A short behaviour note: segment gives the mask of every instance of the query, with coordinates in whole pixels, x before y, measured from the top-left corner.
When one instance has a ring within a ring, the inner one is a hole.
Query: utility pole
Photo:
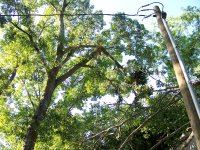
[[[186,79],[188,78],[185,78],[184,73],[185,70],[183,70],[178,58],[179,56],[176,55],[175,46],[174,48],[175,44],[171,39],[169,33],[169,29],[163,24],[166,23],[163,17],[161,16],[165,15],[165,16],[167,15],[162,13],[164,12],[161,12],[158,6],[155,6],[154,9],[158,25],[161,31],[161,33],[164,39],[171,58],[177,81],[178,81],[179,88],[183,97],[184,104],[187,112],[191,127],[193,131],[197,146],[198,150],[200,150],[200,119],[198,115],[199,109],[198,111],[198,107],[196,111],[195,104],[195,102],[193,102],[193,97],[196,96],[191,94],[195,94],[190,92],[191,91],[191,87],[187,87],[191,85],[188,85]]]

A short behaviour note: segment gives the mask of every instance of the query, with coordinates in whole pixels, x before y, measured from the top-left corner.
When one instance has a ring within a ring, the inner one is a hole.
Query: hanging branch
[[[95,48],[99,46],[97,45],[90,45],[84,44],[86,45],[80,45],[70,46],[64,49],[64,54],[67,53],[67,55],[61,63],[61,65],[64,65],[69,59],[70,61],[71,56],[74,54],[77,49],[86,48]]]
[[[116,59],[108,52],[107,52],[105,48],[104,49],[103,47],[102,52],[112,60],[113,60],[116,65],[119,69],[123,69],[122,65],[120,65]]]

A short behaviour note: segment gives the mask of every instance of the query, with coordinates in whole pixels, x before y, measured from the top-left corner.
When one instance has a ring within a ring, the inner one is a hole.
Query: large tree
[[[3,93],[4,105],[8,105],[13,111],[9,111],[10,120],[14,122],[13,127],[7,119],[9,126],[14,128],[17,140],[25,138],[24,149],[33,149],[37,139],[43,132],[39,129],[48,125],[46,115],[60,103],[59,96],[59,92],[63,92],[66,98],[60,98],[72,108],[83,105],[83,100],[92,97],[97,98],[110,93],[119,94],[123,92],[131,92],[130,88],[124,89],[120,88],[117,82],[115,84],[114,80],[124,80],[125,74],[133,74],[139,69],[146,69],[150,66],[151,56],[147,59],[144,54],[152,50],[152,46],[145,43],[144,41],[148,36],[148,32],[136,21],[126,18],[123,14],[117,15],[113,19],[111,30],[102,30],[104,25],[103,19],[103,15],[76,15],[81,14],[102,13],[99,11],[94,13],[93,8],[89,3],[89,0],[80,1],[82,0],[70,1],[65,0],[61,1],[2,1],[2,13],[8,15],[13,14],[17,17],[6,16],[1,18],[4,29],[4,37],[1,43],[1,55],[3,55],[1,66],[1,74],[8,80],[1,85],[6,88],[0,93]],[[125,71],[123,67],[119,63],[122,59],[122,53],[135,56],[134,61],[129,63],[133,65],[131,71]],[[135,80],[136,84],[146,84],[145,74],[143,79],[129,79],[131,83]],[[37,17],[30,14],[41,13],[45,15]],[[143,74],[141,70],[138,75]],[[6,94],[9,90],[10,95]],[[69,108],[68,113],[71,113]]]

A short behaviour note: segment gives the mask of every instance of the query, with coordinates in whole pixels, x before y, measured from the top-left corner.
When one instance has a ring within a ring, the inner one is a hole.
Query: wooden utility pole
[[[158,6],[155,6],[154,9],[158,25],[161,31],[161,33],[164,39],[168,50],[170,55],[175,73],[178,83],[181,93],[183,97],[184,104],[186,108],[187,113],[189,118],[190,124],[193,131],[197,146],[198,150],[200,150],[200,120],[198,115],[193,101],[192,96],[187,85],[182,68],[181,67],[171,40],[167,31],[163,23],[163,21],[162,14]]]

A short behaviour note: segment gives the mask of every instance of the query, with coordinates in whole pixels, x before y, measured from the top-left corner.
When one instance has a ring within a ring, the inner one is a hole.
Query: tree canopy
[[[178,146],[182,141],[181,136],[189,126],[188,119],[176,81],[170,60],[167,53],[165,45],[159,32],[150,32],[136,20],[128,17],[121,12],[112,17],[110,28],[104,28],[106,24],[102,15],[83,15],[87,14],[102,14],[102,11],[95,11],[89,0],[17,0],[13,1],[7,0],[1,0],[1,11],[0,20],[3,36],[0,43],[0,149],[23,149],[27,150],[34,149],[114,149],[164,149]],[[188,7],[179,18],[170,18],[170,25],[174,37],[181,52],[187,68],[192,79],[198,96],[200,95],[199,81],[200,73],[199,56],[200,46],[198,42],[200,37],[200,10],[196,7]],[[81,113],[72,113],[78,109]],[[32,14],[43,14],[41,17]],[[105,97],[109,97],[104,103]],[[127,101],[128,96],[131,101]]]

